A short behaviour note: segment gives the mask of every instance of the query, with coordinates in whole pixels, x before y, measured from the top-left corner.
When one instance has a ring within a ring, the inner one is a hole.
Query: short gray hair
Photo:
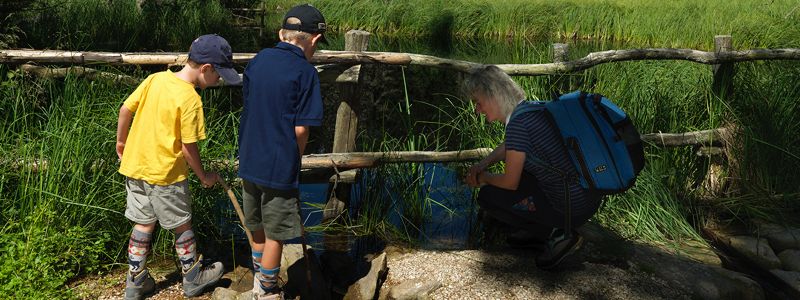
[[[303,41],[311,38],[312,34],[303,31],[295,30],[281,29],[280,34],[283,40],[290,41]],[[301,24],[301,20],[295,17],[291,17],[286,20],[286,24]]]
[[[526,95],[522,88],[508,75],[498,67],[494,65],[486,65],[472,70],[471,74],[467,78],[465,82],[463,91],[465,95],[471,98],[477,93],[489,96],[495,100],[499,106],[501,114],[506,117],[511,114],[519,101],[525,99]]]

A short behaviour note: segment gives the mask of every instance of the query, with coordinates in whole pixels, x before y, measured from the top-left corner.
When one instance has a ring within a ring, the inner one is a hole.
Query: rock
[[[698,299],[765,299],[764,292],[760,285],[742,274],[719,267],[696,263],[686,258],[673,256],[647,246],[637,246],[635,255],[630,260],[640,268],[670,282],[673,287],[691,291],[691,298]]]
[[[424,281],[410,280],[402,283],[391,288],[388,295],[387,299],[394,300],[423,300],[430,299],[430,293],[442,286],[442,283],[437,280],[429,281]]]
[[[788,249],[790,250],[785,250],[779,253],[778,256],[782,264],[784,270],[792,271],[796,271],[800,272],[800,250],[792,249]]]
[[[252,300],[252,294],[253,294],[252,290],[244,292],[240,294],[239,294],[236,300]]]
[[[800,230],[794,228],[790,228],[783,231],[779,232],[772,233],[766,236],[770,244],[774,251],[779,252],[788,249],[800,249]]]
[[[788,249],[800,249],[800,229],[783,226],[759,220],[754,221],[754,223],[758,227],[754,234],[759,237],[766,237],[769,241],[770,245],[776,253]]]
[[[800,294],[800,272],[788,271],[775,269],[769,271],[782,280],[790,287]]]
[[[253,271],[249,268],[237,266],[234,270],[223,275],[222,279],[228,279],[232,282],[228,288],[229,289],[236,291],[240,293],[253,289]]]
[[[375,298],[377,289],[380,285],[380,281],[383,281],[385,275],[388,271],[386,253],[382,253],[371,261],[371,268],[367,275],[357,281],[348,288],[347,293],[344,297],[345,300],[366,300]]]
[[[240,294],[237,291],[221,287],[216,287],[211,297],[212,300],[237,300],[237,296]]]
[[[766,239],[760,239],[749,236],[732,236],[730,239],[730,246],[756,264],[766,270],[777,269],[781,267],[781,262],[770,247]]]
[[[303,258],[303,252],[301,244],[284,244],[281,260],[281,268],[279,276],[285,280],[288,280],[289,276],[288,275],[287,269],[291,266],[297,261]],[[309,246],[306,248],[311,249],[311,247]]]

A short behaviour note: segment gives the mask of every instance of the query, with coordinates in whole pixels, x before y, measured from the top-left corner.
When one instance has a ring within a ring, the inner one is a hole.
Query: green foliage
[[[135,0],[112,1],[100,0],[77,0],[63,1],[39,0],[37,5],[48,11],[45,15],[38,10],[23,15],[26,21],[21,23],[20,27],[28,37],[25,41],[30,48],[53,48],[71,50],[141,51],[176,50],[187,50],[193,39],[201,34],[216,33],[234,41],[238,36],[231,26],[232,14],[217,1],[180,0],[164,1],[145,1],[141,10],[137,6]]]
[[[83,227],[65,226],[42,227],[32,220],[24,220],[27,222],[5,225],[0,236],[0,292],[6,297],[18,299],[64,299],[72,297],[71,291],[63,286],[77,274],[96,271],[104,266],[102,262],[111,236],[105,232]],[[42,213],[55,213],[51,211]]]
[[[493,1],[461,0],[454,1],[432,0],[387,1],[363,0],[345,2],[333,0],[310,1],[323,12],[334,30],[342,32],[352,29],[360,29],[400,38],[451,36],[458,39],[485,38],[517,39],[529,41],[548,41],[568,39],[625,42],[647,47],[663,47],[713,49],[713,35],[733,34],[735,48],[780,47],[795,45],[800,37],[798,3],[792,0],[761,1],[753,0],[723,1],[706,0],[698,1],[683,0],[675,1],[645,0],[571,0],[567,1],[525,0]],[[296,3],[283,0],[264,0],[265,6],[276,11],[267,22],[267,28],[277,28],[284,11]]]

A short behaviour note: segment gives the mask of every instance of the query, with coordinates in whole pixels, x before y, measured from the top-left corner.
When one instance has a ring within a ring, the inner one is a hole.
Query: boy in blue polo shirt
[[[298,182],[301,158],[309,136],[309,126],[320,126],[322,118],[322,101],[318,74],[315,67],[307,61],[313,56],[319,42],[325,42],[324,33],[326,24],[322,14],[315,8],[309,5],[300,5],[290,9],[285,16],[279,33],[281,42],[273,48],[263,49],[249,63],[244,73],[243,89],[244,107],[241,115],[239,139],[239,175],[243,180],[243,203],[247,229],[253,232],[252,256],[256,274],[253,291],[255,299],[280,299],[281,293],[277,285],[283,241],[301,236],[301,220],[299,212]]]

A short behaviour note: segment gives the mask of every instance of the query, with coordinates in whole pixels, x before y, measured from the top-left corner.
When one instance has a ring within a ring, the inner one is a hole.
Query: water
[[[382,180],[372,175],[370,170],[365,170],[361,181],[353,185],[350,197],[350,217],[355,218],[371,205],[370,201],[386,201],[388,206],[388,219],[392,225],[411,233],[421,247],[436,249],[465,249],[471,245],[470,236],[475,230],[477,208],[473,200],[472,189],[462,183],[456,171],[440,163],[426,163],[422,165],[422,177],[420,182],[416,183],[412,180],[399,182]],[[322,209],[327,199],[328,184],[300,184],[301,210],[301,218],[305,227],[320,225],[322,218]],[[217,207],[219,212],[218,227],[222,236],[233,236],[236,241],[245,242],[246,238],[229,198],[218,198]],[[421,224],[413,224],[404,213],[404,209],[409,209],[410,205],[425,209],[428,216],[422,219]],[[319,249],[325,248],[325,237],[323,233],[311,232],[307,235],[307,243]],[[420,203],[404,202],[403,196],[410,193],[416,194],[415,199]],[[375,239],[349,237],[349,244]],[[370,246],[351,246],[347,248],[364,250]],[[300,238],[286,241],[290,244],[301,242]],[[377,197],[371,196],[375,189],[382,193]],[[401,186],[409,181],[415,186]],[[367,253],[351,253],[355,255],[362,255]]]

